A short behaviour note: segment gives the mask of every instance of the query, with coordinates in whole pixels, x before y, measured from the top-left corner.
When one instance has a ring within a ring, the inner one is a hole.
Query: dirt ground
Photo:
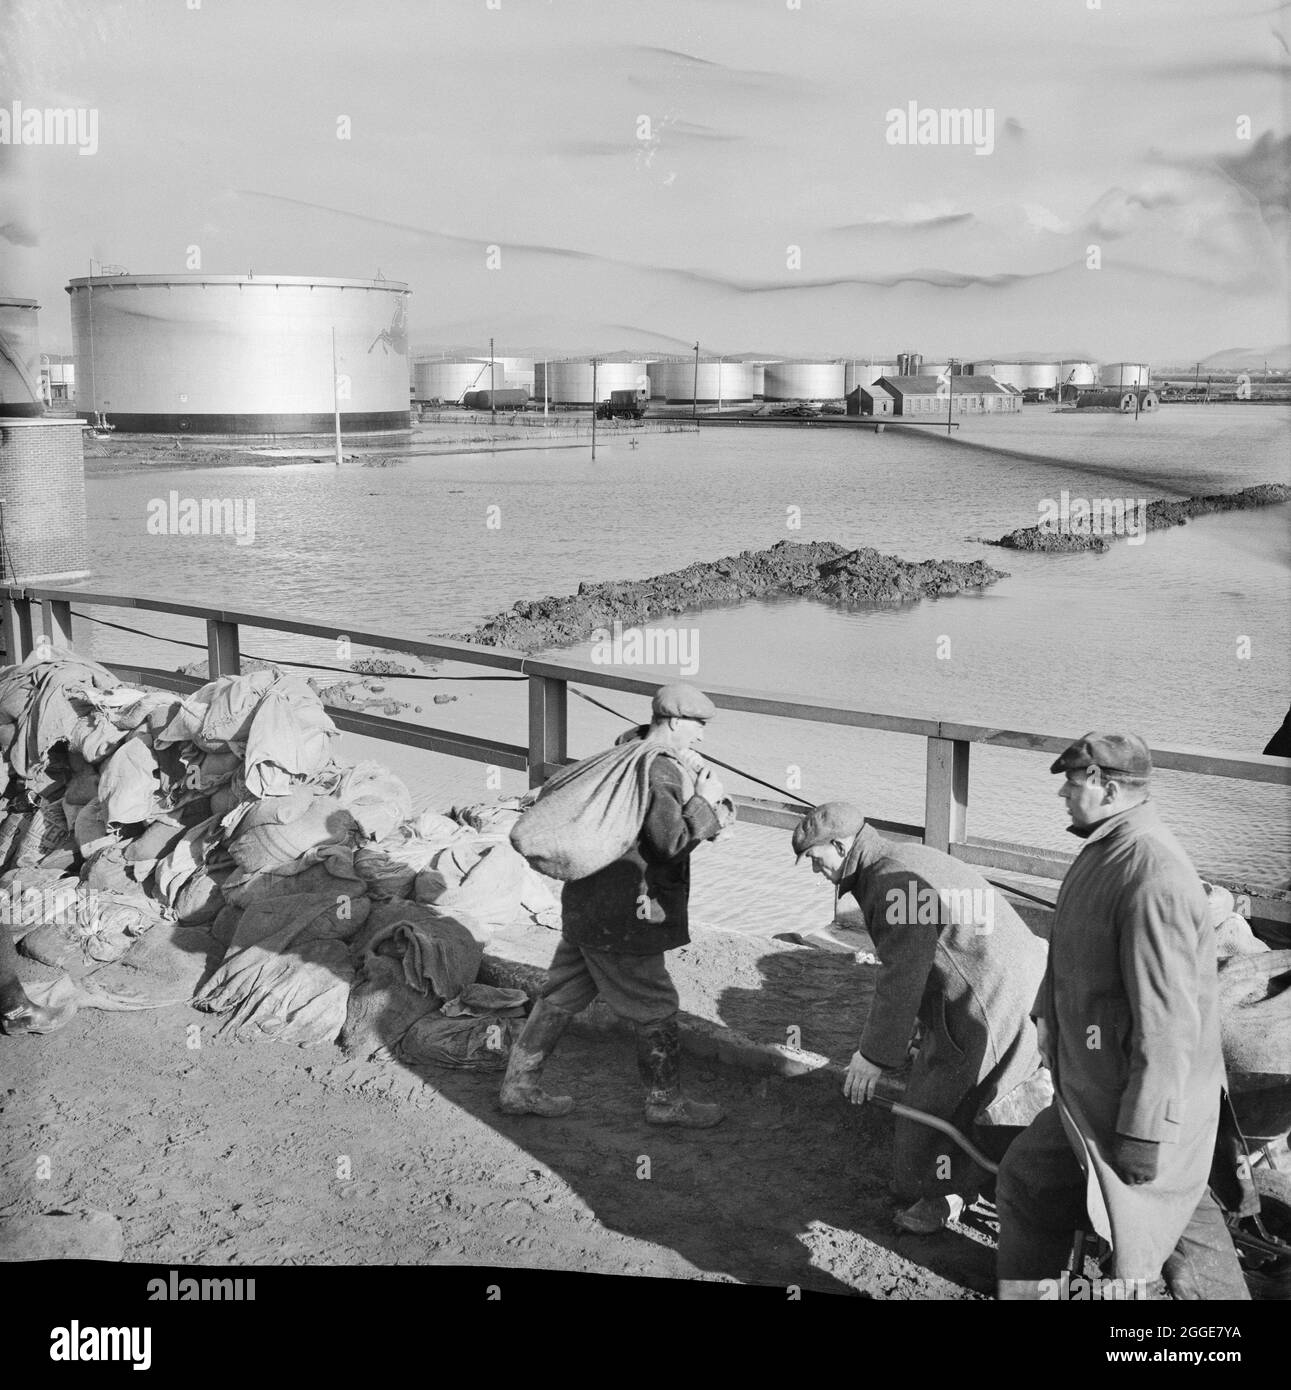
[[[990,1292],[993,1276],[989,1208],[966,1213],[966,1224],[932,1237],[903,1236],[892,1227],[885,1185],[891,1123],[883,1113],[848,1106],[831,1080],[770,1078],[690,1061],[687,1078],[695,1093],[724,1104],[729,1118],[714,1131],[680,1132],[646,1127],[630,1041],[621,1035],[583,1032],[568,1035],[548,1070],[549,1085],[576,1096],[575,1111],[562,1120],[505,1117],[496,1107],[498,1074],[346,1060],[337,1049],[227,1043],[212,1036],[212,1017],[182,1006],[136,1014],[80,1011],[63,1032],[45,1037],[0,1038],[5,1142],[0,1167],[0,1218],[82,1207],[109,1211],[122,1223],[127,1260],[168,1264],[462,1264],[733,1281],[898,1299],[970,1299]]]

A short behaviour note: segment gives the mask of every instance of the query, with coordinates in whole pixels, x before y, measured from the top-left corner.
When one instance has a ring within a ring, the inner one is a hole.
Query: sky
[[[86,146],[0,142],[0,293],[39,299],[42,348],[70,351],[67,281],[101,262],[148,275],[188,271],[382,277],[410,284],[410,341],[421,350],[495,342],[498,353],[670,352],[876,358],[915,349],[931,360],[1054,357],[1181,363],[1232,351],[1288,361],[1291,4],[1257,0],[945,0],[633,0],[0,0],[0,108],[81,110]],[[942,110],[976,113],[975,143],[940,143]],[[893,115],[912,106],[937,143],[911,143]]]

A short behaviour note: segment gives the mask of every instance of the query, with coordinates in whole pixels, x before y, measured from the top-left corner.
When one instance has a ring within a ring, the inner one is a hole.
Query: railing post
[[[72,644],[72,621],[69,601],[47,600],[41,601],[42,625],[42,637],[47,636],[52,646],[61,646],[70,648]]]
[[[546,779],[545,764],[562,763],[567,755],[567,683],[559,679],[529,674],[528,776],[530,788],[541,785]]]
[[[0,613],[3,621],[3,635],[6,664],[20,664],[33,650],[31,607],[29,600],[7,592],[3,597]]]
[[[207,619],[208,675],[213,680],[220,676],[236,676],[240,674],[239,630],[237,624],[214,619]]]
[[[946,852],[952,844],[963,842],[966,837],[970,742],[930,736],[927,741],[927,754],[924,845]]]

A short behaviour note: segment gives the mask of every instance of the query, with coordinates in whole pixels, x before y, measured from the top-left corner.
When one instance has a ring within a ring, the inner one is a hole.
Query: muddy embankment
[[[1111,548],[1111,540],[1186,524],[1190,519],[1207,514],[1269,506],[1291,500],[1291,486],[1280,484],[1262,484],[1231,493],[1201,495],[1179,500],[1157,499],[1140,510],[1127,499],[1117,499],[1120,511],[1113,506],[1113,499],[1092,499],[1092,508],[1084,498],[1068,505],[1066,512],[1036,526],[1018,529],[986,544],[1024,551],[1064,553],[1090,550],[1104,552]]]
[[[908,562],[870,548],[850,550],[835,542],[781,542],[770,548],[693,564],[681,570],[641,580],[581,584],[576,595],[521,602],[455,639],[528,652],[587,639],[598,629],[609,630],[616,621],[627,627],[672,614],[703,608],[735,604],[748,599],[787,596],[809,597],[841,603],[901,603],[982,588],[1008,576],[980,561],[965,562],[943,561]]]

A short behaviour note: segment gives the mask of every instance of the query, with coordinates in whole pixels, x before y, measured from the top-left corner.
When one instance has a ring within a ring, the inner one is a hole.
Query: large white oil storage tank
[[[1149,387],[1149,365],[1145,363],[1122,362],[1101,365],[1099,376],[1099,385],[1108,388]]]
[[[187,274],[88,277],[69,282],[79,411],[99,411],[122,431],[222,434],[330,433],[338,405],[343,432],[402,430],[409,426],[408,287],[401,282],[296,276]]]
[[[764,396],[767,401],[789,401],[838,400],[844,397],[845,368],[843,363],[805,362],[785,362],[767,365],[765,372]]]
[[[553,404],[587,406],[593,404],[593,364],[589,361],[562,361],[547,363],[546,378],[550,399]],[[613,390],[649,390],[647,364],[643,361],[599,362],[595,369],[595,388],[597,402],[608,401]]]
[[[1099,384],[1099,364],[1093,361],[1067,360],[1058,364],[1059,381],[1062,385],[1085,387]]]
[[[37,317],[39,305],[34,299],[0,297],[0,416],[25,417],[43,415],[43,402]]]
[[[413,363],[412,392],[414,400],[424,402],[439,401],[459,404],[464,393],[471,390],[488,389],[490,385],[490,372],[488,359],[443,358],[439,359],[418,359]],[[500,359],[494,366],[495,385],[500,389],[506,385]]]
[[[505,356],[495,358],[495,374],[497,378],[496,384],[499,389],[523,389],[531,398],[535,393],[535,360],[530,357]]]
[[[869,386],[884,376],[894,376],[898,374],[896,364],[868,360],[850,359],[844,363],[844,381],[845,393],[849,393],[859,386]]]
[[[689,362],[655,362],[648,364],[652,399],[662,399],[670,404],[729,405],[733,406],[750,404],[754,395],[754,371],[750,365],[740,362],[700,361],[697,365],[693,360]]]
[[[1056,363],[978,362],[973,362],[966,369],[969,374],[989,376],[1005,385],[1020,391],[1052,391],[1057,384],[1058,368]]]

